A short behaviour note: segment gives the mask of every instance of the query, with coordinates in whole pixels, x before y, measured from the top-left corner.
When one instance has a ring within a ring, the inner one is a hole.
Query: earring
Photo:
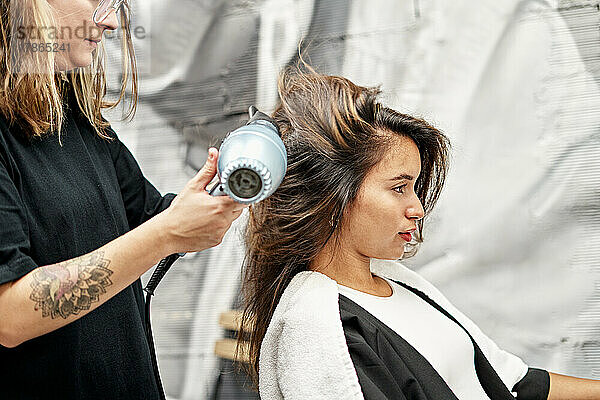
[[[332,227],[336,226],[334,225],[334,220],[335,214],[332,214],[330,220],[329,219],[329,223],[331,226]],[[337,221],[335,221],[335,222],[337,225]]]

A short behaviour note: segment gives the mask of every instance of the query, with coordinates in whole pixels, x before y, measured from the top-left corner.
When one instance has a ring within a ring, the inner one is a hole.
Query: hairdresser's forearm
[[[550,392],[547,400],[595,400],[600,399],[600,381],[580,378],[552,373],[550,373]]]
[[[0,285],[0,344],[9,347],[13,347],[33,338],[55,330],[89,313],[128,286],[152,266],[170,253],[168,246],[169,241],[158,221],[157,216],[124,235],[85,255],[55,264],[40,267],[16,281]]]

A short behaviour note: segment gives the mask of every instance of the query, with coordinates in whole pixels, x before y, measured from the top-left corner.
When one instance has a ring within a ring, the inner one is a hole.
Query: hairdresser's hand
[[[202,169],[188,182],[184,188],[174,199],[168,208],[153,218],[160,226],[165,236],[164,240],[167,247],[168,254],[199,251],[221,244],[222,239],[234,220],[239,217],[242,211],[247,205],[238,203],[227,196],[212,197],[205,189],[216,173],[217,167],[218,150],[210,147],[208,159]]]

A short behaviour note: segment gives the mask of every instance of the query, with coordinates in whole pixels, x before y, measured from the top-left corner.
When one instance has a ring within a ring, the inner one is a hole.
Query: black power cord
[[[149,281],[144,289],[146,293],[145,308],[145,333],[149,346],[154,373],[161,400],[166,400],[166,397],[160,376],[152,332],[150,314],[150,307],[151,299],[157,286],[167,272],[176,260],[181,257],[184,253],[176,253],[168,256],[161,260],[155,269]]]

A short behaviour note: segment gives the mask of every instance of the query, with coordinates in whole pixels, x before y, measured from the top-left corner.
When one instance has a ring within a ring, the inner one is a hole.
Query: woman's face
[[[58,33],[57,43],[60,50],[56,54],[56,64],[58,69],[64,71],[90,65],[92,61],[92,53],[99,44],[105,30],[117,30],[118,24],[116,13],[112,10],[105,20],[96,25],[93,21],[93,14],[100,0],[47,0],[54,10],[58,25],[57,29]]]
[[[362,185],[355,201],[345,214],[341,229],[341,241],[344,251],[349,251],[358,256],[371,258],[386,259],[400,259],[404,253],[404,245],[411,240],[410,234],[401,234],[401,232],[409,232],[416,229],[416,220],[422,218],[424,214],[423,208],[414,190],[415,182],[421,171],[420,155],[417,146],[411,139],[400,136],[395,136],[391,146],[380,161],[367,175]]]

